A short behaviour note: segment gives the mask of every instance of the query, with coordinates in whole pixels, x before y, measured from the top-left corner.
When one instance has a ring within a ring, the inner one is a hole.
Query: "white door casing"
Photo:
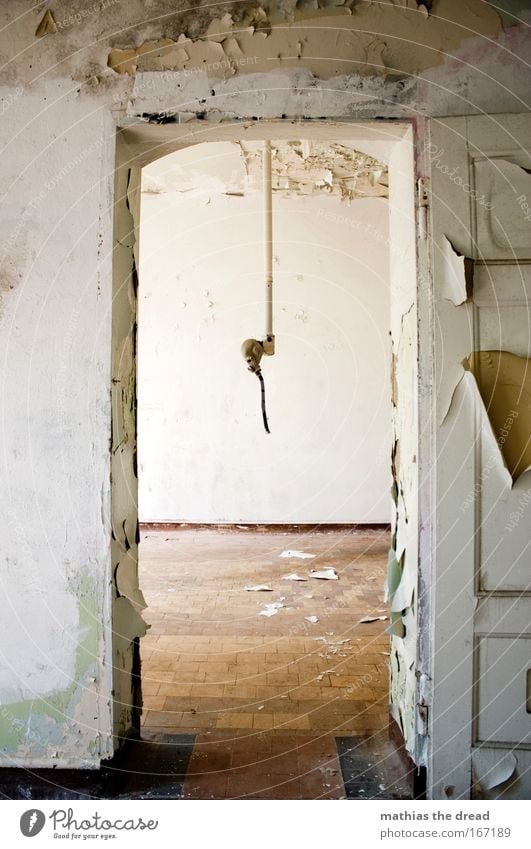
[[[396,518],[397,544],[400,555],[406,554],[401,592],[407,602],[394,616],[405,623],[405,636],[394,636],[392,699],[408,749],[414,757],[424,747],[425,737],[416,745],[415,735],[417,607],[418,524],[417,497],[419,468],[417,403],[416,286],[413,132],[410,123],[388,122],[296,122],[274,121],[219,123],[194,122],[151,125],[142,120],[120,129],[117,145],[117,176],[115,206],[114,286],[113,299],[113,421],[112,466],[113,566],[115,581],[113,600],[113,650],[115,739],[118,743],[131,732],[138,717],[139,697],[135,667],[138,654],[138,640],[147,630],[140,614],[145,604],[138,582],[137,558],[136,399],[136,270],[138,263],[139,170],[154,159],[200,141],[256,140],[300,137],[333,141],[344,139],[356,142],[360,150],[375,151],[389,159],[391,182],[390,231],[396,261],[391,283],[393,339],[397,344],[398,426],[395,436],[402,437],[403,470],[400,505]]]

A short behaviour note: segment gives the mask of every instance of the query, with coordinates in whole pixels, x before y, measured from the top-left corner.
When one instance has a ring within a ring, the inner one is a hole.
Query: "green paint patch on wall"
[[[0,709],[0,746],[4,755],[16,762],[17,754],[26,746],[31,749],[33,758],[45,755],[51,747],[60,749],[61,742],[72,734],[72,724],[76,723],[74,716],[75,709],[92,683],[96,683],[100,666],[99,656],[102,642],[102,626],[97,595],[91,578],[86,576],[77,588],[77,593],[81,599],[79,607],[79,633],[81,638],[77,646],[74,677],[69,687],[55,692],[44,698],[29,699],[3,705]],[[89,743],[89,753],[94,754],[98,747],[99,730],[94,726],[94,740]]]

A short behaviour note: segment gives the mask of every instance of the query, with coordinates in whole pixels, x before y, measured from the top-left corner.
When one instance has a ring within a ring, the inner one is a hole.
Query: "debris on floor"
[[[328,580],[338,580],[338,576],[335,570],[331,567],[326,567],[319,570],[310,570],[309,575],[310,577],[319,579]]]
[[[360,771],[374,770],[374,782],[386,784],[385,797],[393,798],[400,763],[388,771],[388,665],[389,637],[383,633],[388,622],[368,628],[358,627],[359,617],[384,614],[383,589],[387,567],[388,535],[335,532],[325,538],[322,531],[297,535],[248,530],[230,534],[203,528],[196,532],[187,528],[173,534],[170,542],[166,530],[152,534],[141,552],[141,570],[149,606],[145,614],[151,628],[141,645],[144,707],[141,732],[158,740],[171,731],[199,734],[182,798],[288,798],[340,798],[346,795],[334,739],[338,732],[349,739],[348,748],[380,732],[378,753],[372,745]],[[279,553],[302,543],[304,553],[315,549],[316,561],[279,559]],[[332,583],[313,581],[307,573],[333,567],[340,579]],[[306,578],[307,587],[280,579],[291,574]],[[359,783],[369,798],[372,791],[362,775]],[[260,585],[272,587],[272,592],[244,589]],[[365,581],[366,572],[377,575],[377,582]],[[318,624],[307,622],[305,616],[317,616]],[[352,781],[349,793],[357,793],[357,781]]]
[[[380,616],[366,616],[359,620],[359,622],[363,624],[370,623],[381,620],[382,621],[386,620],[388,616],[382,615]]]
[[[318,653],[318,656],[326,660],[337,657],[341,657],[345,658],[350,656],[349,653],[353,651],[353,646],[349,645],[351,638],[345,638],[341,640],[332,640],[327,637],[317,637],[313,640],[323,643],[323,652]],[[325,674],[332,673],[337,674],[332,670],[328,669],[323,671]]]
[[[273,588],[268,585],[262,584],[258,584],[256,585],[249,586],[245,586],[245,591],[259,592],[271,592]]]
[[[325,775],[325,776],[330,777],[338,774],[338,770],[330,767],[319,767],[319,771]]]
[[[314,638],[315,641],[323,642],[329,645],[336,646],[340,646],[345,644],[351,642],[351,638],[345,638],[341,640],[336,640],[334,641],[328,640],[326,636],[322,636]],[[332,636],[332,634],[327,636]]]
[[[316,555],[296,550],[284,550],[279,556],[283,558],[292,558],[307,559],[314,558]]]
[[[289,573],[291,574],[282,576],[282,580],[298,581],[302,581],[306,582],[308,578],[300,576],[296,573]]]
[[[311,615],[309,616],[304,616],[305,620],[312,624],[317,624],[315,623],[319,622],[319,618],[315,615]]]
[[[264,605],[264,609],[260,611],[259,615],[270,617],[278,613],[278,610],[283,608],[286,606],[280,601]]]

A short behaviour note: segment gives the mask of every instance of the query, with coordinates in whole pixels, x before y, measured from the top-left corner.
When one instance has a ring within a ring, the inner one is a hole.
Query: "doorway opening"
[[[139,583],[148,605],[143,615],[150,628],[141,641],[142,737],[155,740],[172,735],[191,738],[193,749],[183,793],[188,798],[408,798],[411,790],[399,753],[389,737],[389,668],[398,667],[395,688],[404,690],[399,652],[416,640],[413,610],[389,614],[387,579],[389,549],[414,548],[411,530],[405,535],[398,500],[390,495],[397,480],[397,448],[406,427],[415,440],[414,387],[410,421],[400,420],[391,386],[391,359],[397,360],[404,337],[405,304],[415,293],[413,183],[406,159],[394,164],[394,183],[407,191],[406,211],[388,195],[393,152],[404,141],[411,160],[410,127],[394,128],[388,135],[380,127],[371,138],[315,132],[270,133],[273,155],[273,289],[276,353],[263,361],[270,434],[263,431],[258,383],[247,370],[239,349],[243,339],[262,333],[264,309],[261,172],[261,139],[228,138],[182,145],[143,166],[137,210],[138,330],[138,375]],[[408,696],[403,694],[393,713],[407,744]],[[416,533],[413,493],[400,490]],[[404,459],[407,481],[414,472]]]

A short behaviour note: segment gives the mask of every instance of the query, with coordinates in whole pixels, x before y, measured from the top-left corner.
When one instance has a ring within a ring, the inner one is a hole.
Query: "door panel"
[[[504,479],[491,472],[496,463],[498,449],[481,443],[482,470],[480,474],[479,515],[481,519],[478,539],[479,591],[492,591],[531,592],[531,549],[529,545],[529,518],[525,516],[527,506],[531,501],[531,482],[529,475],[525,475],[508,488]],[[475,264],[473,301],[477,315],[478,349],[483,350],[500,350],[509,351],[521,357],[529,356],[531,322],[530,308],[531,300],[531,265],[498,263]],[[494,511],[497,521],[490,521]]]
[[[476,191],[475,203],[476,219],[476,246],[478,258],[486,261],[499,260],[528,259],[530,250],[529,239],[530,216],[526,214],[524,204],[531,200],[531,175],[525,169],[531,166],[527,152],[514,148],[509,155],[502,156],[492,155],[484,159],[473,158],[473,172]]]
[[[509,746],[531,746],[531,727],[527,710],[528,688],[528,675],[530,664],[530,638],[513,635],[491,637],[487,636],[478,639],[477,691],[479,710],[478,714],[476,742],[492,742],[505,744]]]

